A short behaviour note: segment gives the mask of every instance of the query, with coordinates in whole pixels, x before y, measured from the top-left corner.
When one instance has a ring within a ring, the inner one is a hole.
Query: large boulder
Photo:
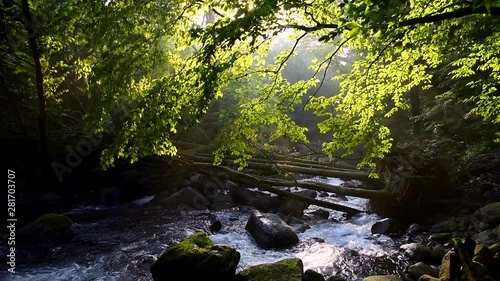
[[[301,259],[297,258],[289,258],[291,259],[286,259],[273,263],[261,264],[250,267],[244,270],[237,275],[239,279],[236,280],[247,281],[302,281],[303,269],[303,264]]]
[[[66,215],[53,213],[49,213],[42,216],[25,226],[19,229],[18,234],[19,239],[28,243],[36,243],[59,242],[68,240],[73,237],[73,233],[72,229],[73,221],[68,217]]]
[[[490,224],[491,225],[495,225],[500,223],[500,202],[495,202],[497,203],[492,203],[487,205],[476,211],[476,215],[481,216],[482,220]]]
[[[299,238],[293,229],[276,214],[266,213],[262,213],[258,211],[253,211],[247,223],[245,228],[252,236],[260,247],[267,249],[270,248],[286,248],[299,242]]]
[[[401,225],[395,220],[391,218],[386,218],[376,222],[373,226],[372,224],[371,230],[372,234],[393,234],[401,232],[403,229]]]
[[[205,232],[197,232],[179,243],[170,247],[162,253],[158,259],[151,265],[150,270],[154,281],[165,281],[172,280],[173,278],[181,280],[233,280],[236,269],[240,259],[240,253],[235,249],[226,245],[218,245],[213,242]]]

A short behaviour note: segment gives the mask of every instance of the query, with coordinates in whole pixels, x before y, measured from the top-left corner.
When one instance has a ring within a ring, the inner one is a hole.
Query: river
[[[75,221],[74,229],[75,236],[70,242],[41,253],[32,254],[30,262],[18,265],[16,274],[0,273],[0,280],[11,281],[25,280],[48,281],[76,280],[81,281],[148,281],[152,280],[149,270],[150,265],[161,251],[197,231],[208,231],[210,223],[215,215],[221,222],[223,227],[219,232],[209,234],[214,242],[234,246],[242,255],[237,271],[256,264],[270,262],[291,257],[300,257],[303,261],[305,269],[313,269],[327,276],[339,275],[349,280],[360,280],[368,275],[389,274],[403,275],[408,262],[398,249],[400,242],[388,236],[371,234],[371,227],[380,217],[375,214],[363,214],[347,219],[338,212],[331,210],[329,219],[323,219],[311,216],[312,219],[306,222],[310,228],[298,234],[301,242],[286,250],[264,250],[259,248],[244,228],[250,213],[247,207],[239,207],[213,212],[179,209],[175,210],[153,209],[147,208],[147,203],[154,197],[148,196],[130,203],[110,207],[96,206],[80,206],[66,212]],[[347,203],[335,197],[324,197],[333,202],[341,203],[361,209],[366,208],[367,200],[349,197]],[[319,208],[311,205],[306,211],[307,214]],[[327,179],[331,183],[338,183],[338,179]],[[36,260],[37,254],[44,257]]]

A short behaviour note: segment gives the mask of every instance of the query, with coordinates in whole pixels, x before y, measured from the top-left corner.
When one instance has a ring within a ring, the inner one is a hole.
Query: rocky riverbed
[[[88,205],[67,209],[61,212],[73,221],[71,228],[72,235],[66,241],[48,241],[22,244],[17,247],[16,274],[10,274],[3,270],[0,276],[2,280],[152,280],[150,267],[163,251],[197,232],[206,232],[214,243],[227,245],[235,248],[241,254],[236,273],[258,264],[271,263],[290,258],[300,258],[304,271],[315,271],[323,276],[342,280],[358,280],[375,275],[395,275],[404,280],[418,280],[421,275],[437,276],[443,257],[451,247],[449,242],[451,237],[470,237],[484,245],[494,247],[499,238],[500,204],[495,203],[473,212],[468,212],[430,224],[409,225],[368,213],[362,213],[353,217],[345,217],[342,213],[313,206],[294,206],[303,209],[303,215],[298,216],[286,215],[271,206],[272,202],[289,210],[292,202],[280,203],[270,196],[250,189],[250,193],[241,194],[242,187],[227,185],[216,195],[194,198],[192,192],[198,191],[183,189],[178,193],[146,196],[129,202],[109,206],[101,205]],[[272,248],[261,247],[245,228],[252,212],[257,209],[266,212],[278,213],[297,235],[298,242],[286,247]],[[337,197],[333,194],[316,194],[326,200],[366,210],[368,200],[350,197]],[[499,253],[491,251],[491,262],[498,262]],[[324,179],[338,183],[338,179]],[[2,258],[7,249],[2,247]],[[30,238],[36,238],[36,232]]]

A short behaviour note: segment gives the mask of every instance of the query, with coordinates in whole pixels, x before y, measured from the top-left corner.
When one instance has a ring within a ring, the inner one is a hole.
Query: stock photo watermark
[[[7,263],[9,267],[7,272],[15,273],[16,263],[16,225],[17,221],[16,214],[16,174],[14,170],[8,169],[8,173],[7,178],[8,181],[7,186],[7,214],[6,227],[8,230],[7,246],[8,245]]]

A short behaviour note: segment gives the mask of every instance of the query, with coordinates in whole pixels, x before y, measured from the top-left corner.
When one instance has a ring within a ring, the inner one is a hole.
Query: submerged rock
[[[22,241],[27,242],[35,243],[54,242],[58,242],[68,240],[73,237],[73,233],[72,228],[73,222],[68,216],[61,214],[49,213],[40,217],[34,221],[23,227],[18,231],[18,236]]]
[[[246,281],[302,281],[303,271],[303,264],[301,259],[297,258],[289,258],[291,259],[286,259],[273,263],[262,264],[250,267],[244,270],[237,275],[239,279],[237,280]]]
[[[299,238],[293,229],[281,219],[278,215],[269,213],[262,213],[258,211],[253,211],[247,223],[245,228],[252,236],[260,247],[265,248],[286,248],[299,242]]]
[[[213,242],[205,232],[197,232],[179,243],[169,248],[161,254],[159,258],[151,265],[150,270],[154,281],[164,281],[171,280],[175,277],[180,280],[230,280],[234,277],[237,265],[240,259],[240,253],[235,249],[226,245],[218,245]]]

